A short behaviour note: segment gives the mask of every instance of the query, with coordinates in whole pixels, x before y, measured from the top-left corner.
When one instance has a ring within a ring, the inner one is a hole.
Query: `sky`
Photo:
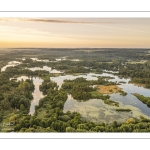
[[[21,47],[28,48],[150,48],[150,18],[96,18],[91,18],[0,18],[0,48],[17,48]]]

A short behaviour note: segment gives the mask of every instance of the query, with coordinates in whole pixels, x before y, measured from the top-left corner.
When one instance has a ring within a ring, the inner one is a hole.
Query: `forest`
[[[18,61],[22,63],[13,67],[7,67],[5,71],[0,71],[0,132],[74,132],[150,132],[150,119],[143,116],[129,118],[124,122],[119,122],[116,120],[111,123],[102,122],[98,123],[86,120],[79,112],[73,112],[69,111],[65,112],[63,110],[69,94],[79,102],[86,102],[92,99],[101,99],[105,104],[113,107],[119,113],[123,112],[124,113],[132,112],[132,109],[120,107],[119,102],[114,99],[111,99],[109,94],[103,94],[98,91],[97,86],[102,86],[118,85],[122,84],[108,80],[114,78],[103,76],[98,76],[96,80],[87,80],[82,77],[71,80],[69,79],[65,79],[60,89],[57,83],[51,80],[51,77],[55,77],[67,75],[71,75],[76,76],[91,73],[99,74],[104,72],[104,70],[108,70],[115,71],[111,74],[117,75],[121,78],[131,78],[130,83],[139,84],[148,90],[150,87],[150,49],[9,49],[0,51],[0,65],[1,69],[11,61]],[[34,115],[29,114],[30,106],[33,99],[33,93],[35,89],[35,85],[33,83],[32,77],[40,77],[43,81],[39,88],[44,97],[39,100],[39,104],[35,106],[35,111]],[[45,70],[39,70],[33,71],[27,68],[42,67],[46,66],[62,71],[61,73],[51,73]],[[150,98],[137,93],[133,93],[133,96],[137,97],[139,101],[141,101],[149,107],[150,107]],[[31,77],[31,79],[21,80],[16,79],[21,76]],[[126,97],[127,93],[120,89],[119,94]],[[35,61],[31,58],[37,58],[40,60],[49,60],[47,61]],[[62,57],[67,58],[61,61],[56,61],[56,59],[62,59]],[[78,61],[71,61],[74,59]],[[94,85],[97,85],[95,88]]]

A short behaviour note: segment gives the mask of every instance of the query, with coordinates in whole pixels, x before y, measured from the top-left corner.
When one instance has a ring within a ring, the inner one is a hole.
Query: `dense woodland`
[[[87,101],[91,98],[99,98],[103,100],[105,104],[118,106],[117,107],[116,111],[130,111],[129,109],[125,110],[119,108],[119,104],[113,100],[109,100],[109,95],[105,95],[98,93],[96,88],[92,85],[115,85],[117,83],[109,82],[100,76],[97,81],[88,81],[83,78],[78,78],[74,80],[66,80],[60,89],[58,89],[58,85],[50,80],[51,77],[60,75],[58,74],[51,74],[47,71],[37,70],[39,71],[32,71],[25,68],[47,66],[64,71],[60,74],[77,74],[93,72],[94,73],[102,73],[104,69],[115,71],[119,71],[119,73],[114,73],[122,77],[131,78],[131,82],[140,84],[144,84],[145,88],[150,88],[150,50],[146,49],[9,49],[7,50],[0,50],[0,66],[1,68],[6,65],[10,61],[19,61],[23,63],[14,67],[8,67],[5,71],[0,73],[0,132],[8,132],[12,131],[17,132],[150,132],[150,120],[141,116],[140,119],[134,118],[130,118],[123,123],[115,121],[111,124],[107,124],[104,122],[98,124],[93,122],[86,121],[79,113],[69,111],[65,113],[63,111],[64,104],[67,99],[67,94],[72,94],[73,98],[79,101]],[[39,101],[39,105],[35,106],[35,115],[29,115],[29,110],[31,102],[33,98],[32,93],[34,90],[33,80],[19,81],[14,80],[10,80],[10,78],[16,78],[22,75],[33,77],[36,76],[41,78],[44,80],[41,86],[39,87],[45,96]],[[140,100],[147,104],[149,107],[149,98],[140,96],[142,95],[135,95]],[[34,61],[29,58],[48,59],[49,62]],[[54,62],[56,58],[61,58],[66,56],[66,60]],[[71,59],[78,59],[81,61],[71,61]],[[2,126],[9,123],[9,126]],[[22,58],[26,58],[26,60],[22,60]]]

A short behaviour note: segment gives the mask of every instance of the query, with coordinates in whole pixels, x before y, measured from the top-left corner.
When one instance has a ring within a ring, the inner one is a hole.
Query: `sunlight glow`
[[[0,48],[21,47],[53,47],[57,48],[64,47],[104,47],[109,48],[113,47],[120,48],[124,47],[129,48],[150,48],[150,19],[146,18],[87,18],[30,18],[0,18]]]

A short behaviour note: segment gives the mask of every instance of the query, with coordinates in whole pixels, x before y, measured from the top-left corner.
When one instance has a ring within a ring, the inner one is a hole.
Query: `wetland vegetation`
[[[0,131],[3,132],[65,132],[150,132],[150,113],[149,109],[150,89],[150,57],[148,49],[104,49],[103,51],[100,49],[22,49],[8,49],[6,50],[0,50],[0,65],[1,69],[0,76]]]

